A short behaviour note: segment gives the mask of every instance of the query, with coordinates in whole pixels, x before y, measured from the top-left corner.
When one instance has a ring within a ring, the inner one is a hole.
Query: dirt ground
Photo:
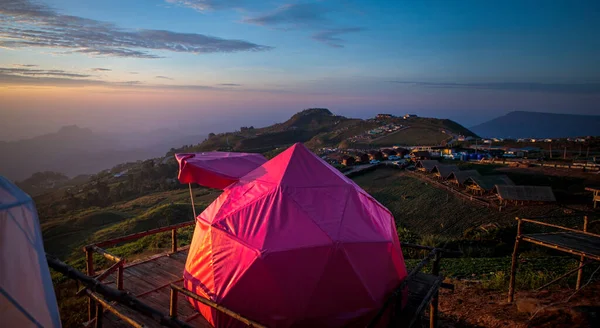
[[[507,303],[507,292],[486,290],[477,282],[460,281],[454,280],[455,291],[442,290],[440,294],[440,327],[600,327],[600,282],[595,282],[586,286],[574,295],[574,289],[555,289],[536,291],[516,291],[514,304]]]

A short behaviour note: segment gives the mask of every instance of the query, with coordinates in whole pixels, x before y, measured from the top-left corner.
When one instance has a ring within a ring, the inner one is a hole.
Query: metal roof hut
[[[407,273],[392,213],[348,178],[298,143],[224,188],[223,193],[196,218],[196,225],[184,271],[184,285],[188,290],[268,327],[330,327],[365,326],[380,310],[389,296],[406,277]],[[216,327],[236,327],[241,324],[230,317],[193,299],[188,299],[207,320]]]
[[[456,165],[448,165],[438,164],[440,165],[436,165],[432,170],[432,173],[437,177],[443,179],[447,178],[452,172],[456,172],[460,170],[458,166]]]
[[[465,182],[467,190],[475,194],[481,195],[485,193],[488,193],[493,191],[496,185],[515,185],[506,175],[492,175],[490,176],[477,176],[469,177]]]
[[[466,170],[462,171],[454,171],[452,172],[448,175],[446,177],[447,180],[457,184],[457,185],[462,186],[468,178],[481,176],[477,170]]]
[[[41,230],[36,209],[31,197],[5,178],[0,175],[0,315],[1,327],[61,327],[61,323],[56,299],[43,245]]]
[[[417,170],[429,173],[438,165],[440,164],[439,161],[435,160],[419,160],[416,165]]]
[[[543,186],[502,185],[496,185],[495,190],[500,201],[505,203],[512,202],[516,203],[532,202],[536,203],[551,202],[557,201],[551,187]]]

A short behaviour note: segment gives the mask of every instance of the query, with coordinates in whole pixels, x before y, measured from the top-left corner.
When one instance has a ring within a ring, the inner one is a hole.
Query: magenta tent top
[[[185,286],[189,290],[269,327],[316,327],[365,326],[383,306],[384,302],[407,275],[393,216],[388,210],[353,182],[300,144],[296,144],[276,157],[253,170],[231,185],[198,217],[184,273]],[[191,303],[216,327],[232,327],[240,324],[236,321],[209,307],[190,299]]]
[[[267,161],[261,154],[249,153],[223,152],[207,152],[203,153],[188,153],[174,154],[179,164],[179,174],[178,178],[181,183],[196,183],[203,186],[213,188],[222,189],[237,181],[243,176],[261,165]]]

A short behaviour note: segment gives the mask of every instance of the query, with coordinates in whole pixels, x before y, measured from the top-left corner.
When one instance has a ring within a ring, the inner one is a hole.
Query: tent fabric
[[[301,144],[295,144],[281,154],[252,171],[230,186],[198,217],[184,273],[184,282],[187,289],[269,327],[334,327],[353,325],[365,326],[407,274],[393,216],[388,210],[348,178],[312,153]],[[191,303],[216,327],[235,327],[239,322],[190,299]]]
[[[181,183],[196,183],[203,186],[213,188],[222,189],[239,180],[239,178],[260,166],[267,161],[261,154],[249,153],[223,152],[207,152],[203,153],[188,153],[174,154],[179,164],[179,174],[178,178]]]
[[[41,231],[36,210],[32,200],[29,196],[5,178],[0,175],[0,316],[2,324],[8,327],[61,327],[58,308],[50,274],[46,260]]]

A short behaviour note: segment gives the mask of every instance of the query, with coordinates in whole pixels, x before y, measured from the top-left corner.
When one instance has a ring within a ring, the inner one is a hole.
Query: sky
[[[192,134],[228,131],[243,125],[263,126],[284,120],[303,108],[326,107],[336,114],[364,118],[383,112],[397,114],[414,113],[425,116],[453,119],[468,127],[515,110],[600,115],[600,0],[479,1],[475,0],[361,1],[129,0],[0,0],[0,140],[13,140],[52,132],[65,125],[75,124],[101,132],[136,133],[168,128]]]

